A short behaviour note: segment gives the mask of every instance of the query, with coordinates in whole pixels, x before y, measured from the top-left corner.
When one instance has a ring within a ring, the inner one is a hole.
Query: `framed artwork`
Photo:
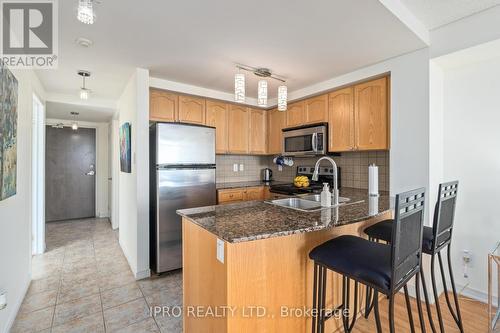
[[[120,128],[119,132],[120,152],[120,171],[127,173],[131,173],[131,125],[129,122],[125,122]]]
[[[17,134],[18,102],[18,84],[17,80],[11,72],[0,61],[0,201],[15,195],[17,184]]]

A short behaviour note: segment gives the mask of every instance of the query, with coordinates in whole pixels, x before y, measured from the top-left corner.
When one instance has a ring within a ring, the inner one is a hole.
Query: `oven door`
[[[326,146],[325,141],[327,137],[326,132],[326,126],[320,126],[303,128],[299,129],[285,130],[283,134],[283,152],[285,156],[293,156],[316,155],[324,155],[326,152],[325,148]]]

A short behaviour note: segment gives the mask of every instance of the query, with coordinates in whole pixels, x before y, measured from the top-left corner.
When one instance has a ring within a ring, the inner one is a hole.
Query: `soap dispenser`
[[[327,183],[323,183],[324,186],[322,191],[321,194],[321,206],[324,207],[331,207],[331,194],[329,188],[329,184]]]

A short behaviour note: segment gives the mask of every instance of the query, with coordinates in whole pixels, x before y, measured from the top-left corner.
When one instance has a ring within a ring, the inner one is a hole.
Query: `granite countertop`
[[[219,238],[231,243],[242,242],[307,232],[311,232],[362,221],[382,214],[393,208],[393,202],[387,192],[382,192],[379,197],[369,197],[365,189],[342,188],[339,196],[351,198],[351,203],[337,207],[313,212],[304,212],[270,204],[264,201],[253,201],[180,210],[177,213],[212,233]]]
[[[253,181],[233,182],[217,183],[216,185],[216,189],[221,189],[242,188],[249,187],[264,186],[269,186],[272,184],[286,183],[284,182],[278,182],[276,181],[266,182],[259,180],[257,181]]]

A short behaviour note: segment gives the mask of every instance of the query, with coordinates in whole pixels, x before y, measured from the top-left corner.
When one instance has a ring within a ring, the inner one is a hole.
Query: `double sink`
[[[327,207],[321,207],[321,194],[310,194],[304,196],[296,197],[292,197],[267,201],[269,203],[274,205],[288,208],[301,211],[310,212],[318,211],[323,209],[327,209]],[[350,198],[343,197],[339,197],[339,206],[344,205],[351,201]]]

